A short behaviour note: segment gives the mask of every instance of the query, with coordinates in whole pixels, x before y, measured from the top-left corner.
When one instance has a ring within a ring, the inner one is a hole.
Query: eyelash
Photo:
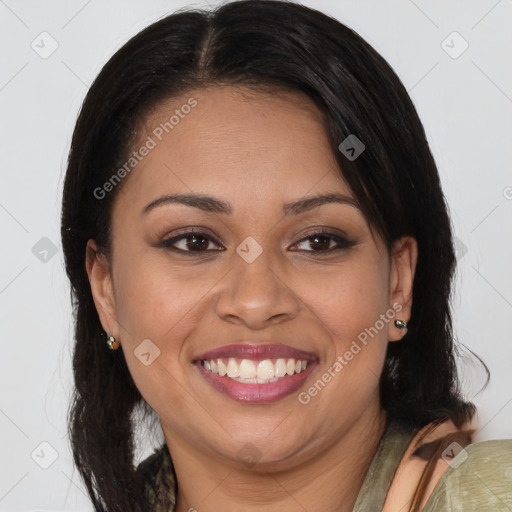
[[[156,246],[194,257],[202,256],[206,253],[211,252],[221,252],[221,249],[208,249],[201,251],[194,251],[179,249],[172,246],[182,240],[195,236],[199,238],[203,238],[210,242],[220,245],[215,239],[202,231],[191,230],[162,241]],[[293,245],[296,245],[319,236],[333,240],[338,244],[338,247],[328,249],[323,251],[305,250],[298,250],[297,252],[315,253],[315,254],[320,256],[332,253],[344,249],[348,249],[358,244],[354,242],[347,240],[343,237],[333,233],[321,230],[310,233]]]

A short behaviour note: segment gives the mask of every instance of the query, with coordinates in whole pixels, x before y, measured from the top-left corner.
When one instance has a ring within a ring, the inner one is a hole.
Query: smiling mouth
[[[308,367],[309,361],[301,359],[287,358],[269,359],[255,360],[230,357],[226,358],[205,359],[200,362],[205,370],[223,377],[227,377],[236,382],[247,384],[263,384],[272,383],[300,373]]]
[[[269,403],[281,400],[296,392],[307,380],[318,364],[318,356],[314,353],[301,350],[288,345],[273,343],[251,343],[247,341],[215,348],[196,356],[193,361],[202,377],[217,391],[238,402],[246,404]]]

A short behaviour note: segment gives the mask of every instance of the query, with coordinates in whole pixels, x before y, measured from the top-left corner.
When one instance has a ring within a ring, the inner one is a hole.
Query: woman
[[[142,31],[121,48],[104,67],[86,96],[73,136],[63,197],[62,238],[76,309],[75,394],[69,422],[73,456],[97,511],[252,511],[475,510],[512,506],[512,441],[472,443],[468,426],[476,408],[461,397],[455,363],[449,300],[455,262],[450,222],[438,175],[420,120],[401,82],[382,57],[349,28],[315,10],[282,1],[251,0],[228,3],[211,12],[187,11],[168,16]],[[139,407],[160,424],[166,442],[136,468],[133,414]]]

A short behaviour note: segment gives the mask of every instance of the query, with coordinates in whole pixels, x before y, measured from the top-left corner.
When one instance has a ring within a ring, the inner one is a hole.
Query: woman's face
[[[104,328],[118,339],[137,388],[158,415],[171,453],[232,462],[267,462],[276,466],[295,464],[333,446],[349,431],[367,432],[382,416],[377,388],[388,342],[401,339],[402,332],[393,325],[394,319],[409,320],[416,251],[414,239],[405,238],[396,243],[396,253],[389,257],[380,239],[375,241],[348,185],[341,179],[320,115],[312,103],[298,94],[272,95],[225,87],[197,90],[161,105],[145,122],[146,131],[135,146],[137,162],[126,176],[113,206],[111,267],[89,243],[87,265],[95,301]],[[195,196],[178,202],[169,196]],[[331,194],[331,201],[309,199]]]

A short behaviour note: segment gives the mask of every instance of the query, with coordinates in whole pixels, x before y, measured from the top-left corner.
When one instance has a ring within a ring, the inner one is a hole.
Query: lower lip
[[[317,362],[308,362],[308,366],[301,373],[283,377],[276,381],[265,384],[246,384],[235,381],[226,376],[221,376],[205,369],[201,362],[197,362],[196,364],[200,372],[209,383],[216,389],[233,400],[243,403],[266,403],[278,401],[288,396],[296,391],[301,387],[312,371]]]

